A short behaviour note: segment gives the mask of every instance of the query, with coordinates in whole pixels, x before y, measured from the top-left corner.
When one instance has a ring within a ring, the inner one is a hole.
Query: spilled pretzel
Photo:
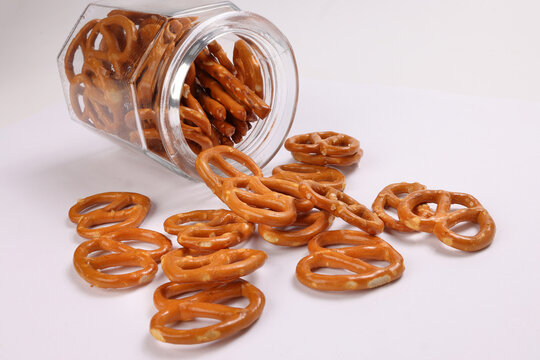
[[[324,232],[314,237],[308,244],[309,255],[303,258],[298,264],[296,270],[297,279],[303,284],[316,290],[325,291],[340,291],[369,289],[381,286],[397,279],[401,276],[404,270],[403,259],[400,254],[387,243],[381,239],[358,231],[346,230],[337,230]],[[330,275],[313,272],[320,268],[346,269],[354,274],[348,274]],[[388,262],[387,266],[381,267],[370,264],[365,260],[375,260]],[[352,245],[347,247],[327,249],[328,245]]]
[[[258,224],[258,232],[264,240],[275,245],[284,246],[300,246],[304,245],[315,236],[327,230],[331,225],[333,221],[333,216],[324,211],[319,211],[307,213],[299,214],[292,226],[301,228],[292,230],[275,228],[262,224]]]
[[[81,199],[69,209],[69,217],[71,221],[77,224],[77,231],[82,237],[89,238],[95,238],[107,232],[127,227],[136,227],[141,224],[150,208],[150,199],[143,195],[135,193],[123,192],[108,192],[94,195]],[[106,224],[113,224],[108,226],[97,228],[93,227]],[[103,208],[93,209],[93,207],[104,205]]]
[[[341,218],[345,221],[372,235],[380,234],[384,228],[384,223],[379,219],[377,215],[348,195],[334,188],[320,184],[311,180],[304,180],[299,184],[299,189],[303,197],[311,201],[316,207],[327,211],[333,215]]]
[[[480,250],[490,245],[493,240],[496,229],[494,221],[488,212],[481,204],[478,200],[471,195],[463,193],[451,192],[440,190],[419,190],[410,194],[401,201],[398,207],[398,215],[401,222],[411,229],[424,232],[432,233],[443,243],[454,248],[465,251],[475,251]],[[458,234],[450,229],[461,222],[472,222],[480,225],[480,229],[477,235],[469,236]],[[417,206],[428,203],[433,203],[437,204],[437,208],[434,214],[429,217],[425,217],[414,213],[414,211]],[[465,208],[452,211],[450,208],[452,204],[458,204],[464,206]]]
[[[395,219],[386,213],[385,208],[391,207],[397,210],[401,201],[398,195],[409,194],[415,191],[422,190],[426,188],[424,185],[417,183],[407,183],[403,182],[388,185],[379,193],[373,203],[372,208],[377,215],[384,223],[386,227],[397,231],[406,232],[414,231],[398,220]],[[428,205],[423,204],[415,209],[415,212],[424,217],[432,216],[433,214]]]
[[[157,264],[153,257],[157,257],[159,254],[164,253],[170,249],[171,245],[170,241],[158,233],[146,229],[144,233],[138,232],[136,236],[132,230],[142,230],[140,229],[122,229],[120,234],[109,233],[95,239],[88,240],[79,245],[74,253],[73,262],[75,268],[78,274],[86,281],[94,286],[102,288],[123,288],[142,285],[152,281],[158,269]],[[160,244],[160,250],[154,253],[134,248],[121,242],[121,240],[131,240],[134,238],[140,241]],[[143,269],[127,273],[119,274],[109,274],[101,271],[108,268],[119,267],[117,266],[139,267]],[[112,252],[110,254],[95,256],[90,256],[91,254],[100,251]],[[126,230],[132,232],[126,237]]]
[[[209,284],[205,283],[184,284],[169,282],[159,287],[154,294],[154,303],[158,311],[152,318],[150,325],[150,331],[153,337],[162,342],[177,344],[198,344],[216,340],[230,336],[252,325],[260,316],[265,304],[265,298],[262,292],[247,281],[241,279],[226,283]],[[188,329],[176,329],[167,325],[179,322],[189,322],[196,318],[209,318],[218,320],[218,323],[203,327]],[[227,300],[242,297],[248,299],[249,303],[246,307],[233,307],[220,303]],[[194,291],[198,292],[193,295],[179,299],[173,298]]]
[[[196,257],[189,255],[187,249],[178,249],[168,253],[162,257],[161,262],[162,268],[167,277],[172,281],[185,283],[192,282],[201,282],[205,283],[209,282],[230,281],[241,277],[254,271],[263,265],[267,257],[266,253],[260,250],[248,249],[223,249],[207,255],[196,256]]]
[[[248,238],[254,232],[254,225],[245,220],[231,211],[221,209],[219,210],[198,210],[174,215],[165,220],[164,226],[166,231],[172,234],[178,235],[178,243],[186,248],[193,250],[206,252],[215,251],[237,245]],[[181,225],[185,223],[197,221],[197,223],[189,225]]]
[[[275,167],[272,171],[272,175],[277,178],[294,181],[299,183],[303,180],[312,180],[325,185],[333,187],[339,190],[343,191],[345,187],[345,177],[342,173],[335,169],[323,166],[295,163],[289,163],[291,164],[286,164]]]

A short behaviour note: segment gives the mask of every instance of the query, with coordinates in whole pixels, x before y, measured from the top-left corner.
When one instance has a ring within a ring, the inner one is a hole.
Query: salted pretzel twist
[[[200,210],[177,214],[172,216],[165,220],[164,226],[166,231],[172,234],[178,235],[178,243],[186,248],[193,250],[206,252],[215,251],[237,245],[248,238],[254,232],[254,225],[232,212],[227,210],[220,209],[218,210]],[[182,225],[183,223],[197,221],[197,223],[189,225]]]
[[[217,196],[221,198],[223,181],[227,178],[217,174],[211,169],[211,164],[226,175],[230,177],[247,176],[245,174],[226,161],[226,159],[231,159],[236,161],[247,168],[255,176],[264,176],[261,169],[251,158],[240,151],[229,146],[221,145],[201,152],[197,157],[195,165],[197,171],[206,184]]]
[[[311,180],[305,180],[300,183],[299,189],[303,197],[311,201],[316,207],[327,211],[333,215],[341,218],[348,223],[357,227],[372,235],[380,234],[384,228],[384,223],[379,219],[377,215],[348,195],[332,187],[323,185]]]
[[[247,281],[239,279],[226,283],[209,284],[205,283],[183,284],[171,282],[162,285],[154,292],[154,303],[158,311],[153,317],[150,323],[150,331],[153,337],[162,342],[178,344],[198,344],[217,340],[234,334],[252,325],[261,315],[265,304],[265,298],[262,292]],[[198,328],[188,329],[175,329],[166,325],[178,322],[188,322],[196,318],[209,318],[219,320],[216,324]],[[241,297],[248,298],[249,304],[245,307],[241,308],[220,304],[223,301]],[[198,291],[196,294],[179,299],[173,299],[176,297],[192,291]]]
[[[298,215],[292,226],[301,228],[292,230],[276,228],[261,224],[258,225],[258,232],[264,240],[275,245],[284,246],[301,246],[306,244],[315,236],[327,230],[331,225],[333,221],[333,216],[324,211],[315,211],[317,212],[303,213]]]
[[[397,231],[406,232],[414,231],[398,220],[395,219],[386,213],[385,209],[389,207],[393,208],[397,210],[401,201],[398,195],[409,194],[415,191],[427,189],[426,187],[419,183],[407,183],[403,182],[401,183],[396,183],[386,186],[377,196],[372,205],[373,210],[384,223],[386,228],[389,228]],[[416,213],[423,217],[428,217],[433,215],[433,213],[427,204],[421,204],[415,210]]]
[[[275,167],[272,171],[272,176],[281,179],[290,180],[298,183],[304,180],[312,180],[320,183],[324,185],[330,186],[342,191],[344,190],[346,182],[345,181],[345,176],[338,170],[324,166],[296,163],[289,163],[291,164],[286,164]]]
[[[141,224],[150,208],[150,199],[143,195],[135,193],[125,192],[107,192],[89,196],[79,200],[69,209],[69,217],[71,221],[77,224],[77,231],[82,237],[89,238],[95,238],[107,232],[126,227],[136,227]],[[109,226],[97,228],[92,227],[111,223],[115,223]],[[104,207],[92,210],[94,207],[104,205]]]
[[[98,238],[85,241],[77,247],[73,259],[74,266],[78,274],[86,281],[95,286],[103,288],[123,288],[146,284],[153,279],[158,268],[157,261],[172,248],[171,242],[163,235],[154,231],[134,228],[123,228],[102,235]],[[100,270],[120,266],[131,266],[140,267],[143,269],[123,274],[108,274]],[[150,250],[144,250],[135,248],[122,242],[134,240],[158,245],[158,249]],[[107,251],[113,253],[93,257],[89,255],[99,251]]]
[[[480,250],[490,245],[493,240],[496,229],[495,222],[487,211],[476,198],[471,195],[463,193],[452,192],[441,190],[420,190],[410,194],[402,200],[398,207],[398,215],[401,222],[411,229],[424,232],[432,233],[442,242],[447,245],[463,251],[475,251]],[[480,230],[476,235],[472,236],[461,235],[451,230],[452,227],[461,222],[472,222],[480,225]],[[428,218],[414,213],[414,209],[419,205],[429,203],[437,203],[437,208],[434,214]],[[450,208],[452,204],[458,204],[464,206],[465,208],[452,211]]]
[[[403,259],[400,254],[387,243],[381,239],[358,231],[346,230],[337,230],[324,232],[314,237],[308,244],[309,255],[300,260],[296,269],[297,279],[303,284],[316,290],[327,291],[339,291],[369,289],[384,285],[401,277],[404,270]],[[345,269],[355,274],[331,275],[313,272],[319,268]],[[381,267],[370,264],[366,260],[376,260],[389,262],[387,266]],[[327,249],[328,245],[352,245],[347,247]]]
[[[228,281],[236,279],[252,272],[263,265],[267,257],[266,252],[252,249],[222,249],[210,254],[195,257],[190,255],[186,249],[178,249],[168,253],[162,257],[161,262],[162,268],[167,277],[172,281],[177,282],[207,282]]]

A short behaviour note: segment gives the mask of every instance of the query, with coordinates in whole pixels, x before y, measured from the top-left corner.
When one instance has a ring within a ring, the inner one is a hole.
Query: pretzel
[[[72,222],[77,223],[77,232],[82,236],[86,238],[94,238],[110,231],[125,227],[137,227],[144,219],[150,208],[150,199],[146,196],[135,193],[123,192],[108,192],[94,195],[81,199],[69,209],[69,217]],[[105,227],[91,229],[91,227],[110,223],[118,223]],[[102,208],[91,210],[92,207],[98,206],[107,204]],[[82,215],[80,212],[91,209]]]
[[[190,121],[197,125],[201,130],[203,134],[208,135],[211,133],[211,125],[206,115],[201,115],[201,113],[196,110],[194,110],[185,106],[179,106],[180,115],[181,119]]]
[[[320,184],[311,180],[303,180],[299,186],[299,190],[303,197],[309,200],[318,208],[328,211],[333,215],[341,218],[348,223],[357,227],[372,235],[380,234],[384,228],[384,224],[377,216],[377,215],[348,195],[334,188]]]
[[[417,183],[407,183],[403,182],[388,185],[379,193],[373,203],[372,208],[377,215],[384,223],[386,228],[389,228],[397,231],[406,232],[414,231],[398,220],[395,219],[386,213],[385,208],[391,207],[397,210],[401,200],[397,195],[404,194],[409,194],[415,191],[427,189],[424,185]],[[428,217],[433,215],[433,214],[428,205],[424,204],[418,206],[415,210],[415,212],[423,217]]]
[[[199,146],[201,150],[205,150],[213,147],[214,145],[211,139],[207,136],[203,134],[199,127],[193,127],[182,123],[181,126],[184,138],[187,140],[190,140],[195,143]]]
[[[239,216],[230,211],[221,209],[219,210],[200,210],[177,214],[172,216],[165,220],[164,225],[166,231],[172,234],[178,235],[178,241],[180,245],[193,250],[206,252],[218,250],[236,245],[249,237],[254,232],[254,225],[248,222]],[[199,222],[192,225],[180,225],[191,221],[206,221],[206,223]]]
[[[342,173],[335,169],[324,166],[320,166],[305,164],[291,163],[275,167],[272,172],[273,177],[297,182],[301,182],[303,180],[312,180],[320,183],[324,185],[330,186],[342,191],[345,189],[345,177]]]
[[[95,286],[102,288],[122,288],[143,285],[153,280],[158,268],[156,263],[148,253],[130,246],[118,241],[105,237],[85,241],[77,247],[74,254],[73,261],[74,266],[79,275],[86,281]],[[108,274],[101,271],[100,270],[120,266],[124,266],[141,267],[142,269],[127,273],[119,274]],[[98,251],[106,251],[113,253],[89,258],[89,255]]]
[[[208,44],[208,48],[212,54],[216,57],[220,64],[226,68],[229,72],[233,73],[235,72],[235,68],[234,66],[229,59],[227,55],[223,49],[218,42],[214,40]]]
[[[298,213],[305,213],[311,211],[313,208],[313,203],[303,197],[299,190],[298,183],[291,181],[283,179],[272,177],[261,177],[260,180],[262,184],[272,191],[292,197],[294,201],[294,205]]]
[[[287,139],[284,145],[286,149],[292,152],[308,154],[314,154],[326,156],[337,156],[341,157],[354,155],[360,151],[359,142],[353,137],[331,131],[326,131],[324,132],[315,132],[293,136]]]
[[[149,250],[134,248],[130,245],[126,244],[132,248],[132,251],[140,251],[149,255],[156,262],[160,262],[161,257],[172,250],[172,243],[167,237],[160,233],[152,230],[136,228],[121,228],[104,234],[99,237],[100,240],[109,240],[118,242],[129,241],[135,241],[157,245],[159,247],[157,248]]]
[[[267,257],[266,252],[252,249],[222,249],[210,254],[194,257],[188,254],[187,250],[182,248],[170,252],[163,256],[161,260],[162,268],[165,274],[171,281],[184,283],[193,282],[207,282],[230,281],[251,273],[263,265]]]
[[[263,293],[253,285],[243,280],[236,280],[232,282],[221,284],[205,284],[201,283],[191,284],[165,283],[154,292],[154,304],[159,311],[154,315],[150,323],[150,331],[153,337],[162,342],[178,344],[197,344],[217,340],[234,334],[254,323],[260,316],[265,304],[265,299]],[[176,329],[166,326],[177,322],[190,321],[199,317],[217,319],[219,323],[203,327],[190,329]],[[248,299],[249,303],[244,309],[221,304],[222,301],[242,297]],[[200,292],[185,298],[171,300],[170,298],[194,291]]]
[[[494,221],[486,209],[482,206],[478,200],[471,195],[463,193],[451,192],[440,190],[420,190],[410,194],[402,200],[398,207],[398,214],[400,221],[413,230],[432,233],[442,242],[447,245],[463,251],[475,251],[480,250],[490,245],[493,240],[496,228]],[[468,236],[457,234],[450,229],[460,222],[472,222],[480,225],[480,230],[475,236]],[[427,203],[437,203],[437,208],[434,215],[429,217],[424,217],[413,212],[418,205]],[[452,204],[461,204],[466,208],[453,211],[449,210]]]
[[[189,86],[190,89],[192,89],[197,86],[196,83],[196,68],[194,64],[195,63],[192,63],[189,68],[185,78],[184,83],[185,85]]]
[[[287,226],[293,224],[296,219],[296,210],[294,200],[291,196],[281,194],[273,191],[264,185],[261,177],[253,176],[239,176],[226,179],[223,181],[221,199],[231,210],[250,222],[272,226]]]
[[[193,94],[198,101],[199,101],[203,108],[207,113],[213,117],[212,121],[215,125],[215,121],[223,121],[226,119],[227,111],[223,105],[209,96],[197,85],[193,86],[195,87],[191,87],[193,90]]]
[[[316,235],[327,230],[333,222],[333,216],[324,211],[320,211],[316,212],[308,213],[298,215],[296,221],[291,225],[296,226],[306,226],[297,230],[282,230],[261,224],[258,227],[258,231],[263,239],[275,245],[284,246],[299,246],[304,245]]]
[[[85,56],[87,36],[93,28],[98,22],[98,20],[94,19],[85,24],[79,31],[71,41],[66,51],[64,59],[64,69],[67,79],[71,83],[76,74],[74,70],[73,63],[75,56],[76,52],[80,49],[84,59]]]
[[[202,71],[198,71],[198,78],[201,83],[203,87],[209,90],[212,97],[214,99],[224,106],[231,114],[231,115],[240,120],[246,120],[247,114],[246,109],[225,91],[221,85],[209,75]]]
[[[233,60],[237,70],[241,75],[242,81],[262,99],[264,98],[262,73],[260,64],[247,42],[243,40],[237,40],[235,44],[233,52]]]
[[[101,20],[94,26],[87,39],[86,46],[88,55],[97,59],[111,63],[115,72],[122,75],[126,73],[128,66],[132,64],[135,55],[137,51],[138,34],[137,29],[134,23],[126,17],[121,15],[112,15]],[[115,26],[121,27],[123,33],[125,33],[125,45],[121,44],[111,28]],[[103,39],[104,49],[95,49],[95,41],[100,33]]]
[[[221,198],[222,189],[221,187],[223,182],[226,178],[215,173],[209,166],[213,165],[219,170],[229,177],[234,176],[246,176],[245,174],[226,161],[226,157],[232,159],[244,166],[255,176],[263,176],[262,170],[260,168],[250,157],[238,150],[228,146],[220,145],[202,152],[198,156],[195,163],[196,170],[206,184],[217,196]]]
[[[340,166],[348,166],[353,165],[359,162],[363,154],[363,150],[359,150],[359,152],[353,155],[345,156],[329,156],[309,154],[297,152],[293,152],[291,153],[294,159],[300,162],[308,164],[323,166],[327,165]]]
[[[197,57],[195,61],[198,66],[205,71],[216,80],[236,99],[241,103],[253,111],[259,118],[264,119],[268,115],[271,110],[269,106],[248,87],[227,70],[226,68],[215,61],[207,50],[203,50]]]
[[[384,285],[401,277],[404,270],[403,259],[400,254],[387,243],[381,239],[358,231],[346,230],[335,230],[321,233],[313,238],[308,244],[309,255],[300,260],[296,269],[297,279],[303,284],[311,288],[324,291],[339,291],[368,289]],[[350,275],[329,275],[312,272],[318,268],[325,268],[346,269],[356,274]],[[382,267],[375,266],[363,260],[374,260],[387,261],[389,265]],[[328,249],[324,246],[342,244],[353,246],[348,247]]]

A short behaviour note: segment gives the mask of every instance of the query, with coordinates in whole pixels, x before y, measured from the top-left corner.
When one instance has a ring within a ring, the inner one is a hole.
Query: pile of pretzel
[[[161,156],[167,158],[158,128],[157,120],[159,112],[159,93],[164,74],[175,50],[197,22],[196,17],[168,18],[154,14],[113,9],[104,19],[95,19],[86,23],[71,40],[64,58],[64,69],[69,85],[69,96],[73,111],[80,120],[94,127],[136,144],[141,142],[136,122],[139,118],[148,149]],[[271,108],[264,101],[264,85],[262,71],[259,60],[248,43],[242,39],[235,43],[232,63],[217,41],[213,41],[199,55],[191,66],[184,82],[180,109],[180,119],[184,136],[192,150],[197,153],[213,146],[223,144],[232,146],[242,140],[252,126],[251,122],[268,117]],[[79,72],[75,68],[77,54],[83,59]],[[132,97],[132,89],[136,98],[134,103]]]
[[[137,228],[148,211],[151,202],[144,196],[131,193],[104,193],[82,199],[69,210],[70,219],[77,224],[78,234],[91,239],[79,245],[74,256],[74,265],[80,276],[94,286],[114,288],[141,285],[153,280],[159,260],[169,282],[158,287],[154,294],[154,303],[158,311],[151,320],[150,332],[159,341],[180,344],[194,344],[218,340],[248,327],[260,317],[266,300],[261,291],[240,277],[251,273],[263,265],[268,256],[261,250],[234,247],[240,245],[252,235],[257,223],[259,235],[273,245],[296,247],[306,245],[309,253],[296,265],[296,277],[303,284],[318,291],[346,291],[376,288],[400,278],[405,269],[402,256],[388,243],[376,236],[386,229],[401,231],[421,231],[435,234],[444,244],[465,251],[476,251],[487,247],[494,238],[495,225],[487,210],[471,195],[440,190],[428,190],[420,183],[398,183],[387,186],[377,196],[371,210],[345,193],[345,177],[338,169],[317,165],[292,163],[273,168],[272,176],[265,177],[260,167],[247,155],[229,146],[217,146],[201,152],[197,158],[196,169],[208,187],[230,210],[196,210],[171,216],[164,221],[164,230],[176,237],[181,248],[173,250],[170,241],[162,234]],[[342,146],[347,153],[356,140],[341,134],[330,135],[326,133],[301,135],[303,139],[309,139],[312,155],[329,156],[336,156]],[[172,328],[173,323],[190,321],[198,317],[218,319],[218,324],[187,330]],[[460,235],[450,229],[460,222],[478,223],[480,230],[475,236]],[[115,266],[140,266],[142,270],[120,275],[108,274],[102,270]],[[152,251],[136,249],[125,244],[126,239],[158,244],[159,248]],[[244,297],[250,301],[246,307],[238,308],[220,304],[223,300]],[[329,230],[336,216],[359,230]],[[317,271],[323,268],[347,270],[352,274],[325,274]],[[399,220],[394,219],[384,211],[389,207],[397,208]],[[233,165],[231,159],[249,170],[248,175]],[[385,266],[373,265],[372,260],[387,262]],[[456,210],[451,209],[451,204],[460,204],[463,208]],[[109,254],[90,256],[103,249]],[[437,203],[437,208],[433,211],[428,203]],[[178,298],[184,294],[196,291],[194,295]]]

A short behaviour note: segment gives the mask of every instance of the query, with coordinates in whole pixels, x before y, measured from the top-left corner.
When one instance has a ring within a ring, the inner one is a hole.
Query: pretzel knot
[[[195,165],[198,173],[206,184],[217,196],[221,198],[223,181],[228,178],[216,174],[210,166],[212,165],[229,177],[248,176],[229,163],[226,159],[231,159],[236,161],[247,168],[255,176],[263,176],[262,170],[249,156],[238,150],[228,146],[220,145],[201,152],[197,157]]]
[[[335,230],[321,233],[312,239],[308,245],[309,255],[299,261],[296,270],[297,279],[303,284],[313,289],[325,291],[339,291],[368,289],[384,285],[401,277],[404,270],[403,259],[400,254],[387,243],[378,237],[368,235],[358,231],[344,230]],[[344,269],[355,273],[351,275],[330,275],[313,272],[320,268]],[[381,267],[370,264],[364,260],[375,260],[388,262],[387,266]],[[327,245],[353,245],[348,247],[326,249]]]
[[[443,191],[445,190],[420,190],[410,194],[401,201],[398,208],[398,214],[400,221],[413,230],[432,233],[441,241],[447,245],[463,251],[475,251],[480,250],[490,245],[494,237],[496,229],[494,221],[486,209],[482,206],[478,200],[471,195],[462,193]],[[461,222],[472,222],[480,225],[480,230],[476,235],[472,236],[460,235],[450,229]],[[436,203],[437,207],[434,215],[430,217],[423,217],[414,213],[414,210],[419,204]],[[452,212],[450,208],[452,204],[458,204],[466,207]]]
[[[304,180],[312,180],[320,183],[324,185],[330,186],[342,191],[345,189],[345,176],[338,170],[324,166],[320,166],[307,164],[291,163],[275,167],[272,172],[273,177],[298,182],[298,183]]]
[[[385,209],[389,207],[397,209],[402,200],[397,195],[405,194],[409,194],[415,191],[427,189],[424,185],[417,183],[407,183],[403,182],[388,185],[378,194],[372,205],[373,210],[384,223],[386,227],[397,231],[406,232],[414,231],[401,222],[395,219],[386,213]],[[429,217],[433,215],[433,213],[427,204],[421,204],[413,211],[423,217]]]
[[[223,182],[222,189],[222,199],[232,211],[251,222],[273,226],[284,226],[291,225],[296,220],[296,209],[293,197],[273,191],[264,185],[265,179],[260,177],[252,176],[242,176],[227,179]]]
[[[265,298],[262,292],[247,281],[239,279],[232,282],[217,284],[207,284],[201,283],[191,284],[167,283],[159,287],[154,294],[154,304],[159,311],[153,316],[150,325],[150,332],[158,341],[177,344],[197,344],[217,340],[234,334],[252,325],[260,316],[265,304]],[[209,318],[219,320],[216,324],[187,330],[171,328],[167,325],[179,322],[193,321],[196,318]],[[248,299],[249,303],[246,307],[241,308],[220,304],[220,302],[241,297]],[[194,291],[200,291],[193,295],[179,299],[170,299]]]
[[[251,273],[263,265],[267,257],[266,252],[252,249],[223,249],[213,253],[194,257],[190,255],[187,249],[178,249],[164,255],[161,261],[163,271],[170,280],[176,282],[205,282],[230,281]]]
[[[330,131],[319,132],[297,135],[287,139],[284,145],[286,149],[290,151],[296,160],[304,163],[318,165],[329,165],[346,166],[354,164],[358,162],[362,156],[363,152],[360,148],[358,140],[348,135],[337,133]]]
[[[136,227],[141,224],[150,208],[150,199],[143,195],[135,193],[125,192],[107,192],[94,195],[81,199],[69,209],[69,217],[71,221],[77,224],[77,231],[82,237],[89,238],[96,238],[107,232],[123,228]],[[117,223],[109,226],[97,228],[92,227],[110,223]],[[104,207],[92,210],[93,207],[104,205]]]
[[[284,246],[299,246],[304,245],[315,236],[327,230],[331,225],[333,221],[333,216],[324,211],[320,211],[316,212],[299,214],[296,220],[292,225],[293,226],[302,228],[292,230],[275,228],[261,224],[258,227],[258,231],[263,239],[275,245]]]
[[[170,233],[178,235],[178,243],[183,246],[192,250],[203,252],[215,251],[237,245],[248,238],[254,232],[254,224],[248,222],[231,211],[221,210],[200,210],[177,214],[170,217],[164,223],[165,230]],[[191,221],[199,221],[198,223],[190,225],[180,225]]]
[[[327,211],[333,215],[341,218],[348,223],[357,227],[372,235],[380,234],[384,228],[384,223],[379,219],[377,215],[348,195],[334,188],[320,184],[314,181],[308,180],[300,182],[299,189],[303,196],[312,202],[316,207]]]
[[[88,240],[79,245],[74,254],[73,261],[75,269],[84,280],[95,286],[103,288],[123,288],[146,284],[153,279],[158,268],[157,261],[172,248],[171,242],[163,235],[154,231],[135,228],[124,228],[103,235],[96,239]],[[135,266],[143,269],[123,274],[108,274],[100,270],[120,266]],[[158,249],[150,250],[143,250],[132,247],[122,242],[130,240],[158,245]],[[100,251],[113,252],[108,254],[91,257],[90,254]]]

